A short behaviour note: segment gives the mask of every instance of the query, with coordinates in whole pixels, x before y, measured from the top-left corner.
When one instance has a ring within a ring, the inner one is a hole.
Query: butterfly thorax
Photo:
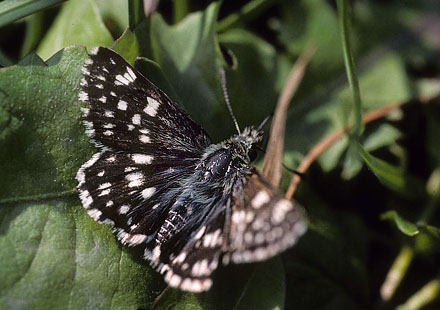
[[[202,174],[203,181],[210,182],[217,180],[221,181],[222,186],[229,181],[234,182],[235,178],[244,175],[249,170],[251,161],[255,159],[255,146],[262,138],[262,132],[256,130],[251,127],[247,127],[241,134],[235,135],[221,143],[210,145],[205,151],[197,168]]]

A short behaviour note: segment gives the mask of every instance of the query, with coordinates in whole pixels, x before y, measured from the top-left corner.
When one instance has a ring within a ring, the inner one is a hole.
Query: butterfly
[[[212,274],[219,264],[256,262],[273,257],[294,244],[307,228],[303,209],[295,203],[281,197],[251,163],[255,158],[257,145],[262,140],[263,134],[260,128],[249,127],[221,143],[214,144],[205,130],[163,92],[115,52],[107,48],[99,47],[92,50],[82,69],[83,76],[78,100],[88,103],[89,107],[82,109],[86,134],[99,150],[95,155],[80,168],[77,174],[79,196],[84,207],[92,218],[100,223],[110,224],[121,244],[139,248],[144,256],[164,277],[169,286],[192,292],[207,291],[212,285]]]

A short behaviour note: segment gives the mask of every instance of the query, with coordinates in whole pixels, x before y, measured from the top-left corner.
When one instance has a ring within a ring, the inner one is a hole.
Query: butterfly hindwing
[[[174,161],[166,161],[160,158],[156,159],[153,155],[122,153],[116,153],[108,151],[104,151],[94,155],[91,159],[82,166],[77,175],[79,192],[82,203],[92,217],[99,222],[111,224],[118,233],[118,237],[123,244],[134,245],[149,241],[154,237],[162,224],[161,220],[168,213],[168,205],[163,203],[163,195],[170,195],[169,187],[173,185],[173,181],[187,168],[180,162]]]
[[[224,231],[224,226],[227,210],[227,206],[221,202],[221,205],[209,206],[217,212],[209,216],[209,219],[196,230],[195,230],[190,239],[169,264],[169,269],[165,275],[165,279],[171,286],[180,288],[187,291],[198,292],[204,291],[210,288],[212,284],[212,273],[218,266],[220,257],[225,240]]]
[[[293,245],[306,230],[305,216],[302,208],[295,203],[280,196],[261,175],[254,167],[250,175],[246,176],[238,186],[238,190],[233,195],[233,201],[231,211],[228,250],[223,258],[223,262],[228,264],[231,259],[234,263],[239,263],[252,262],[264,260],[281,252]]]

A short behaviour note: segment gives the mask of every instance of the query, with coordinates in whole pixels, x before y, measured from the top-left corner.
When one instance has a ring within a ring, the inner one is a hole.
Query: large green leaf
[[[151,19],[151,44],[153,53],[152,57],[160,66],[181,100],[180,102],[194,118],[210,131],[210,120],[214,119],[215,110],[222,104],[223,100],[218,76],[217,55],[215,43],[215,29],[219,3],[213,3],[204,11],[190,14],[178,24],[171,26],[166,24],[162,17],[156,13]]]
[[[0,180],[0,199],[11,198],[9,203],[0,205],[1,224],[0,229],[0,272],[2,279],[0,286],[0,309],[136,309],[146,306],[152,298],[150,293],[162,289],[161,281],[152,281],[156,274],[143,262],[138,262],[129,251],[122,250],[108,227],[94,222],[84,211],[77,197],[62,193],[77,186],[74,177],[79,166],[94,152],[84,135],[84,130],[79,120],[80,112],[77,97],[82,64],[86,57],[84,48],[72,48],[56,53],[45,65],[36,55],[30,55],[18,65],[0,70],[0,103],[2,118],[10,119],[2,133],[6,133],[0,141],[0,165],[2,173]],[[59,194],[57,198],[47,199],[38,198],[47,193]],[[35,196],[27,202],[21,202],[30,195]]]

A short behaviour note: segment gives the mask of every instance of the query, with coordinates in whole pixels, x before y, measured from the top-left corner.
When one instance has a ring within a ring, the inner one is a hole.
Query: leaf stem
[[[278,100],[270,130],[270,135],[262,170],[263,174],[274,187],[278,188],[282,177],[282,161],[284,144],[285,128],[287,113],[289,107],[292,99],[298,88],[302,80],[308,65],[315,52],[316,48],[314,46],[308,45],[304,49],[292,67]]]
[[[395,310],[416,310],[420,309],[434,300],[439,297],[440,291],[440,278],[437,277],[429,282],[425,285],[418,291],[409,298],[405,303],[398,306]]]
[[[186,0],[180,0],[176,1],[173,1],[173,15],[174,23],[176,24],[185,18],[185,17],[188,13],[188,1]]]
[[[77,189],[73,189],[69,190],[58,192],[40,194],[20,197],[14,197],[2,199],[0,201],[0,205],[5,204],[16,203],[20,203],[36,201],[48,200],[65,197],[73,195],[77,193]]]
[[[408,246],[404,245],[397,256],[388,272],[384,282],[381,287],[380,292],[382,302],[386,302],[391,299],[406,273],[413,258],[414,254],[413,250]]]
[[[135,28],[144,18],[144,10],[143,1],[141,0],[132,0],[128,1],[129,8],[128,6],[129,21],[129,27],[133,32]]]
[[[353,137],[358,141],[361,133],[361,129],[362,123],[361,98],[359,84],[355,68],[351,40],[351,33],[350,14],[348,4],[346,0],[338,0],[337,3],[342,41],[344,59],[348,81],[353,95],[354,110],[355,116],[353,131]]]
[[[436,168],[432,173],[428,180],[426,187],[429,198],[426,208],[423,211],[420,218],[417,222],[418,225],[426,225],[438,209],[440,205],[439,201],[440,197],[440,168]]]

